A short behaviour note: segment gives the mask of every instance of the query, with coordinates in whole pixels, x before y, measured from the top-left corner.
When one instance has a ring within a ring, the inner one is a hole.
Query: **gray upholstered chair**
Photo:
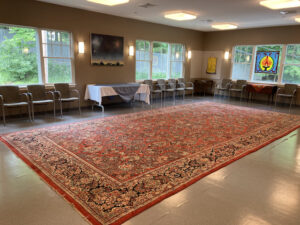
[[[229,91],[229,93],[230,97],[232,93],[238,93],[240,97],[240,101],[241,100],[244,92],[247,85],[247,80],[238,80],[234,83],[231,83],[231,85]]]
[[[157,82],[160,89],[161,90],[163,91],[164,95],[164,100],[165,100],[167,93],[172,93],[173,95],[173,100],[175,104],[175,96],[176,88],[176,84],[172,83],[165,83],[167,82],[163,79],[158,79]]]
[[[161,89],[157,88],[158,85],[153,83],[153,81],[151,80],[144,80],[144,83],[148,85],[150,88],[150,100],[152,105],[153,95],[154,94],[160,94],[161,99],[161,103],[162,103],[163,95],[163,91]]]
[[[183,83],[178,83],[180,82],[177,83],[175,79],[169,79],[168,82],[169,83],[175,84],[173,86],[175,85],[175,91],[179,93],[180,95],[180,91],[182,93],[182,97],[184,101],[185,95],[185,84]]]
[[[185,88],[185,90],[193,92],[192,93],[192,99],[194,95],[194,86],[193,82],[185,82],[184,78],[178,78],[178,84],[184,86]]]
[[[218,95],[220,92],[224,94],[227,93],[229,93],[229,90],[231,86],[232,81],[230,80],[232,79],[222,79],[220,83],[215,87],[214,96],[216,93],[216,91]]]
[[[47,105],[52,104],[53,108],[53,113],[55,118],[55,111],[56,113],[55,104],[55,96],[54,92],[50,91],[46,91],[45,85],[41,85],[37,84],[39,85],[27,85],[28,94],[30,98],[31,107],[32,117],[33,121],[34,119],[34,105]]]
[[[31,122],[30,104],[29,95],[28,97],[27,93],[20,93],[19,87],[18,86],[10,85],[6,85],[4,86],[0,86],[0,104],[2,112],[2,116],[4,127],[6,124],[6,120],[5,115],[6,117],[5,108],[22,107],[27,107],[27,108],[29,119]]]
[[[277,102],[279,99],[280,98],[285,98],[290,99],[289,110],[290,112],[292,104],[296,99],[296,94],[298,85],[294,84],[285,84],[283,88],[278,88],[277,90],[275,102],[275,107],[277,106]]]
[[[79,113],[81,114],[80,98],[80,94],[78,90],[76,89],[71,89],[68,83],[55,83],[54,85],[55,89],[55,93],[57,93],[61,111],[61,117],[62,115],[62,103],[67,102],[78,102]]]

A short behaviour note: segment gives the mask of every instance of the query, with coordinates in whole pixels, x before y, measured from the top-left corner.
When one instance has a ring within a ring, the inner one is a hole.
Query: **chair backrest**
[[[229,88],[230,85],[232,81],[230,80],[232,79],[222,79],[221,83],[221,87],[224,88]]]
[[[165,85],[166,83],[167,82],[163,79],[158,79],[157,82],[159,85]]]
[[[247,80],[237,80],[236,83],[235,87],[239,89],[240,89],[245,85],[247,84]]]
[[[32,94],[33,100],[43,100],[47,99],[46,90],[45,85],[42,85],[38,84],[36,85],[27,85],[27,88],[28,92]]]
[[[151,80],[144,80],[144,84],[146,84],[150,86],[154,85],[153,84],[153,81]]]
[[[284,87],[284,93],[287,94],[291,95],[295,93],[293,92],[296,91],[298,86],[297,84],[285,84]]]
[[[178,78],[178,83],[185,83],[185,82],[184,78]]]
[[[21,99],[20,94],[19,87],[15,85],[2,85],[4,86],[0,86],[0,95],[4,96],[3,97],[4,103],[10,103],[19,102]]]
[[[147,84],[150,88],[151,92],[153,89],[153,81],[151,80],[144,80],[144,84]]]
[[[70,88],[68,83],[55,83],[54,86],[56,91],[59,91],[61,93],[61,97],[64,98],[69,98],[70,96]]]

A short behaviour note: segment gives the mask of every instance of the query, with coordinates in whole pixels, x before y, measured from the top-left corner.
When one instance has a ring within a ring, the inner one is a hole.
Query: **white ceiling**
[[[239,29],[288,25],[294,25],[299,24],[294,21],[294,16],[299,15],[300,17],[300,8],[297,8],[285,10],[271,10],[259,5],[259,0],[130,0],[129,3],[111,7],[93,3],[82,0],[40,0],[40,1],[77,8],[134,19],[184,28],[203,31],[213,31],[210,25],[213,23],[234,23],[238,25]],[[188,21],[173,21],[164,18],[164,11],[183,10],[195,12],[199,15],[196,20]],[[138,6],[146,3],[150,3],[157,6],[147,8],[143,8]],[[295,11],[286,15],[280,14],[280,11]],[[211,20],[214,22],[209,22],[206,20]]]

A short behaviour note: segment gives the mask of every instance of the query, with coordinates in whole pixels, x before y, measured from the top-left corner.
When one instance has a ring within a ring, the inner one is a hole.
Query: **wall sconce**
[[[230,55],[229,51],[225,51],[224,55],[224,59],[227,60],[228,60]]]
[[[192,58],[192,54],[191,50],[189,50],[187,55],[188,59],[191,59]]]
[[[129,56],[134,56],[134,46],[129,46]]]
[[[85,52],[84,46],[84,42],[78,42],[78,51],[81,55],[82,54]]]

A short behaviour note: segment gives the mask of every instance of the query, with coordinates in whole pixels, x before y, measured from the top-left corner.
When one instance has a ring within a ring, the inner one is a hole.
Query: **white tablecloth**
[[[84,100],[92,100],[96,102],[100,105],[102,104],[102,97],[109,96],[113,96],[118,95],[115,91],[112,86],[105,85],[105,86],[98,85],[92,84],[88,84],[86,88]],[[138,100],[146,102],[148,104],[150,104],[150,89],[148,85],[144,84],[140,84],[140,86],[137,91],[135,96],[135,100]]]

